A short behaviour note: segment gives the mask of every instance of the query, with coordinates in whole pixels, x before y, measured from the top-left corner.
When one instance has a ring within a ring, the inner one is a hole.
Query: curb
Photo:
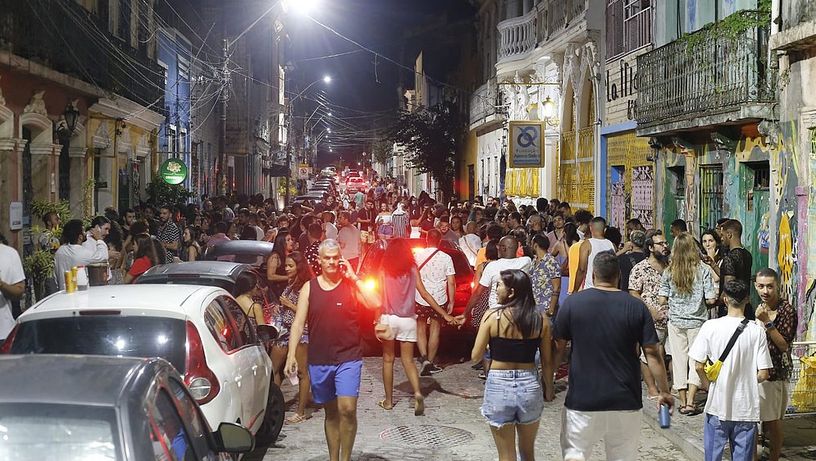
[[[643,412],[645,421],[653,430],[667,439],[681,450],[685,456],[692,460],[697,460],[702,461],[704,458],[704,447],[702,443],[702,438],[696,434],[691,434],[681,426],[672,425],[670,428],[666,429],[661,428],[658,421],[658,413],[653,401],[644,398],[644,403]],[[679,415],[675,412],[671,419],[673,419]]]

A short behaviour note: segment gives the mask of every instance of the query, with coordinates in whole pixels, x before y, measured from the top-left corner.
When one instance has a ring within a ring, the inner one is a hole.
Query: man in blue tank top
[[[331,461],[349,461],[357,432],[357,402],[361,380],[362,362],[362,350],[360,346],[360,326],[358,322],[358,308],[380,309],[381,301],[378,295],[370,290],[366,290],[348,262],[341,257],[339,244],[334,239],[326,239],[319,245],[319,258],[322,274],[303,285],[298,300],[296,314],[290,332],[290,345],[285,368],[287,375],[297,374],[296,349],[305,325],[308,320],[310,334],[308,361],[314,403],[325,405],[325,432]]]

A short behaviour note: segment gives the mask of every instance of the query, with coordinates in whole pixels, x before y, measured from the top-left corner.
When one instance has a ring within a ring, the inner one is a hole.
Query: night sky
[[[295,66],[290,72],[289,90],[296,93],[328,73],[334,79],[330,85],[316,84],[313,89],[325,89],[333,116],[341,118],[332,122],[332,131],[339,137],[333,141],[334,153],[341,151],[346,159],[356,158],[372,135],[370,130],[378,124],[384,125],[389,114],[394,114],[398,106],[398,87],[401,80],[408,89],[413,87],[413,72],[380,58],[335,34],[306,17],[292,15],[287,23],[291,46],[287,53],[287,60]],[[472,11],[467,0],[321,0],[312,17],[361,45],[408,67],[413,67],[417,47],[415,39],[405,39],[406,35],[431,19],[447,12],[466,14]],[[311,112],[316,108],[314,101],[296,105],[298,113]],[[321,148],[320,163],[329,160]],[[349,53],[333,57],[326,56]]]

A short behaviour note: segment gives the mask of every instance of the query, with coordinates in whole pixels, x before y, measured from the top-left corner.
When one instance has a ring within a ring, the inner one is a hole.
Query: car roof
[[[219,243],[214,246],[207,249],[206,253],[209,255],[242,254],[260,254],[267,255],[272,252],[273,245],[271,242],[252,240],[232,240]]]
[[[140,276],[138,280],[154,277],[163,278],[167,276],[196,274],[195,275],[218,277],[233,278],[245,270],[252,270],[252,265],[223,261],[193,261],[159,265],[151,268],[146,272]]]
[[[150,381],[144,379],[148,374],[143,372],[147,369],[168,366],[162,359],[152,358],[134,358],[79,355],[28,354],[0,356],[0,403],[41,403],[74,404],[101,406],[116,406],[139,392],[138,386]]]
[[[55,314],[72,313],[78,311],[107,311],[114,309],[133,311],[141,311],[160,312],[168,317],[183,318],[185,313],[183,308],[188,305],[187,301],[192,298],[200,300],[215,292],[220,293],[224,291],[215,287],[187,285],[111,285],[107,286],[90,287],[86,290],[69,293],[62,291],[51,295],[39,302],[23,313],[20,319],[25,320],[42,317],[51,317]]]

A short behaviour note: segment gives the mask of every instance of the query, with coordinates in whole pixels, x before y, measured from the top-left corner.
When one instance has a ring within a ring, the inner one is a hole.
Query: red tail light
[[[192,395],[200,405],[205,404],[213,400],[220,390],[220,385],[218,379],[207,364],[202,341],[197,329],[192,322],[186,321],[187,351],[185,363],[185,374],[184,379],[186,384]]]
[[[18,322],[10,332],[4,342],[0,348],[0,354],[10,354],[13,341],[20,326]]]

